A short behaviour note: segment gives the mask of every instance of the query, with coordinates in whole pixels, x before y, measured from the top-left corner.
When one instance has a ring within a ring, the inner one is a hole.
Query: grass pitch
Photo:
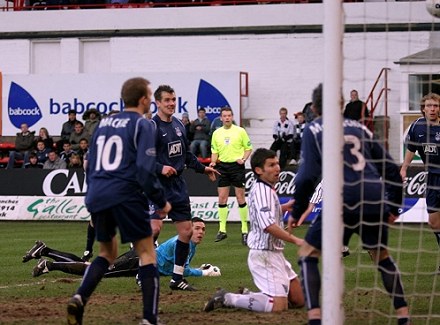
[[[81,255],[84,250],[87,224],[80,222],[2,222],[0,224],[0,255],[2,259],[0,270],[0,324],[65,324],[65,307],[68,299],[80,284],[80,277],[55,271],[32,279],[31,272],[37,260],[22,263],[22,257],[37,239],[43,240],[49,247]],[[201,311],[205,302],[215,291],[218,286],[235,292],[240,286],[255,290],[246,262],[248,249],[241,244],[240,224],[228,224],[228,239],[214,244],[217,224],[207,222],[207,233],[203,243],[199,246],[192,264],[193,268],[203,263],[210,263],[221,267],[222,277],[187,278],[200,291],[194,292],[172,292],[168,287],[169,277],[161,277],[160,319],[167,324],[241,324],[306,324],[305,310],[291,310],[277,314],[263,314],[234,309],[220,309],[207,314]],[[390,250],[400,269],[414,324],[440,324],[440,275],[435,274],[439,261],[438,247],[433,235],[426,225],[398,225],[390,231]],[[380,277],[372,265],[366,252],[361,249],[355,236],[350,243],[351,255],[343,260],[345,268],[345,280],[344,305],[346,317],[345,324],[396,324],[392,304],[381,284]],[[85,313],[84,324],[138,324],[141,314],[141,294],[133,278],[112,278],[103,280],[90,300]],[[285,253],[297,272],[296,257],[296,247],[288,244]],[[175,227],[167,222],[158,241],[163,241],[175,234]],[[296,230],[295,234],[303,238],[306,226]],[[120,245],[120,254],[128,249],[128,245]]]

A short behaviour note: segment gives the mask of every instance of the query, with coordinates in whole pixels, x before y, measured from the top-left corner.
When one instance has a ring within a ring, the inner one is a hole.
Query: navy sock
[[[409,322],[409,318],[407,317],[403,317],[405,318],[399,318],[398,321],[398,325],[406,325],[410,324]]]
[[[319,319],[312,319],[314,320],[309,320],[308,323],[308,325],[321,325],[321,320]]]
[[[436,238],[438,244],[440,247],[440,232],[434,232],[434,234]]]
[[[320,290],[320,275],[318,265],[318,257],[301,257],[298,262],[301,269],[301,282],[303,290],[307,308],[308,310],[316,308],[320,308],[319,298]],[[308,324],[313,324],[312,322]]]
[[[87,234],[86,249],[84,250],[91,252],[93,251],[93,246],[95,239],[95,229],[89,222],[87,230]]]
[[[84,275],[81,285],[77,291],[77,292],[82,298],[84,305],[85,305],[91,295],[96,288],[102,278],[107,270],[110,264],[104,257],[98,256],[87,269]]]
[[[183,243],[182,241],[178,240],[176,241],[175,252],[175,261],[174,263],[175,265],[184,267],[184,265],[188,257],[189,251],[189,243]],[[176,281],[180,280],[183,278],[183,274],[177,274],[173,272],[172,279]]]
[[[138,277],[141,282],[142,286],[143,302],[143,318],[147,320],[152,324],[156,324],[157,322],[158,305],[159,299],[159,273],[156,266],[152,264],[148,264],[139,267]]]
[[[389,257],[379,262],[378,268],[382,276],[382,280],[385,288],[391,296],[393,300],[394,308],[397,309],[407,306],[404,296],[403,287],[401,282],[400,273],[391,257]]]

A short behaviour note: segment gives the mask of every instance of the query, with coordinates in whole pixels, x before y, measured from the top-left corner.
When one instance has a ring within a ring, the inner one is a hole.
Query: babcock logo
[[[225,106],[230,106],[227,100],[219,90],[209,83],[202,79],[201,78],[199,85],[197,99],[197,108],[204,107],[206,110],[206,115],[208,119],[212,121],[215,118],[220,115],[220,109]]]
[[[27,123],[29,127],[33,126],[35,124],[42,118],[42,114],[40,108],[34,98],[23,88],[19,85],[11,81],[11,85],[8,100],[8,112],[9,118],[11,122],[15,127],[20,128],[22,123]]]

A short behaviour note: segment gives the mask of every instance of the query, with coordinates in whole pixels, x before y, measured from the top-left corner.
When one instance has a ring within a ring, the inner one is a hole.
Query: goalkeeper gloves
[[[202,264],[200,268],[202,271],[202,276],[210,276],[212,277],[221,276],[221,272],[219,267],[211,265],[212,264]]]

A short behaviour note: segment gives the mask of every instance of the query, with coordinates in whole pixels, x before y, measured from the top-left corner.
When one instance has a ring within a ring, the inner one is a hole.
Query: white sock
[[[256,292],[251,292],[248,294],[238,294],[228,293],[225,295],[225,299],[224,304],[227,306],[241,308],[253,311],[260,312],[271,312],[273,308],[273,301],[272,297],[270,297],[264,294],[259,292],[255,293]]]

